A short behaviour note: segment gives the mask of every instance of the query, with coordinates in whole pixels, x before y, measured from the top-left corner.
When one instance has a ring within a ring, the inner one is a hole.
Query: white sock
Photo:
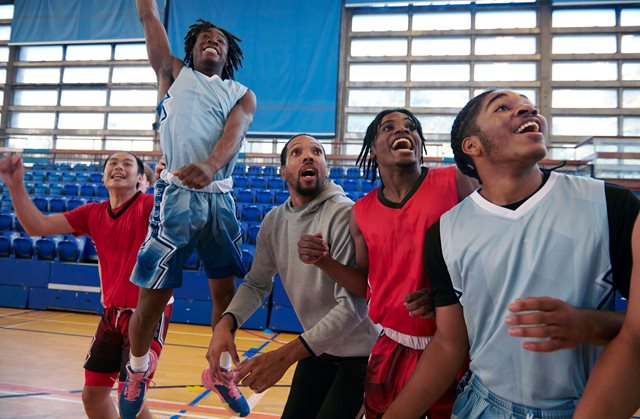
[[[220,356],[220,367],[228,371],[231,371],[232,367],[232,362],[231,357],[229,352],[223,352]]]
[[[138,357],[134,356],[130,353],[130,367],[133,372],[137,373],[142,372],[146,372],[149,367],[149,351],[145,355]]]

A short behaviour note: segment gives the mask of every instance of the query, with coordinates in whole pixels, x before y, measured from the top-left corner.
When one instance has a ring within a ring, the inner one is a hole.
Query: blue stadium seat
[[[63,184],[63,194],[66,196],[77,196],[79,195],[79,191],[80,189],[78,184],[73,183]]]
[[[279,176],[279,167],[277,166],[265,166],[263,170],[263,176],[274,177]]]
[[[261,176],[252,176],[254,177],[249,177],[249,181],[250,187],[257,190],[258,189],[267,189],[269,188],[268,184],[267,179]]]
[[[285,189],[286,187],[286,182],[280,177],[273,176],[265,178],[267,179],[267,185],[266,189],[270,189],[274,190]]]
[[[86,237],[81,237],[67,236],[66,238],[57,242],[57,247],[58,257],[60,261],[65,262],[79,262],[83,253],[84,248],[86,240]]]
[[[96,196],[101,197],[109,197],[109,193],[105,186],[102,184],[98,184],[96,188]]]
[[[67,200],[67,209],[70,210],[74,209],[86,203],[86,199],[79,197],[75,197]]]
[[[235,192],[236,196],[236,200],[241,203],[253,203],[254,201],[254,195],[252,190],[250,189],[240,189]]]
[[[0,202],[0,211],[7,212],[12,212],[13,208],[11,199],[9,195],[4,195],[1,201]]]
[[[45,183],[35,183],[33,191],[34,195],[45,195],[49,194],[49,184]]]
[[[49,195],[52,196],[59,196],[63,195],[63,185],[61,184],[50,184],[49,187]]]
[[[262,204],[262,218],[263,220],[266,215],[266,214],[274,208],[278,206],[279,205],[273,204]]]
[[[20,236],[14,239],[13,244],[14,254],[17,259],[33,259],[34,255],[33,240],[29,237]]]
[[[244,176],[246,173],[246,168],[244,164],[236,164],[233,170],[232,174],[234,177],[237,176]]]
[[[44,197],[35,197],[31,200],[37,208],[42,212],[49,212],[49,199]]]
[[[251,268],[252,263],[253,261],[253,257],[255,250],[256,249],[252,246],[243,246],[242,251],[242,261],[246,271],[248,272]]]
[[[90,237],[86,237],[86,240],[83,253],[82,256],[82,261],[85,262],[90,262],[97,263],[98,261],[98,256],[94,245]]]
[[[255,225],[248,227],[247,235],[247,239],[248,243],[255,246],[257,241],[257,237],[259,230],[260,226]]]
[[[9,237],[2,235],[0,235],[0,258],[8,258],[11,256],[12,250],[12,239]]]
[[[96,185],[89,183],[84,183],[80,185],[80,196],[87,197],[94,197],[96,194]]]
[[[262,166],[256,165],[250,165],[247,169],[247,175],[260,176],[262,175]]]
[[[50,182],[61,182],[63,178],[63,176],[62,172],[56,171],[51,171],[47,173],[47,175],[46,179]]]
[[[245,176],[235,176],[233,177],[234,187],[242,189],[245,189],[249,187],[249,178]]]
[[[79,184],[86,183],[91,183],[91,179],[88,173],[81,172],[76,175],[76,182],[81,183]]]
[[[190,256],[186,259],[183,265],[183,268],[189,270],[198,270],[200,262],[196,252],[194,251],[193,251]]]
[[[343,188],[345,192],[351,192],[349,193],[358,192],[360,188],[359,183],[359,182],[353,179],[346,179],[341,182]]]
[[[255,205],[248,205],[242,207],[241,214],[241,221],[260,221],[261,219],[262,212],[261,208]]]
[[[359,179],[361,176],[360,167],[348,167],[346,171],[346,177],[348,178],[355,179]]]
[[[62,212],[67,211],[67,199],[63,197],[58,197],[54,198],[49,199],[49,208],[51,212],[58,213]]]
[[[0,213],[0,231],[11,231],[15,230],[15,218],[13,214],[9,213]]]
[[[275,203],[277,204],[281,204],[285,202],[289,197],[289,193],[288,190],[283,190],[279,191],[276,191],[275,196]]]
[[[55,260],[56,256],[56,243],[54,239],[49,237],[41,237],[35,241],[34,248],[35,246],[35,258],[38,260],[47,260],[51,261]]]
[[[90,172],[89,174],[91,184],[92,183],[102,183],[103,173],[101,172]]]
[[[341,167],[331,167],[329,173],[329,177],[333,179],[340,179],[345,177],[346,173],[345,168]]]
[[[62,174],[61,181],[65,183],[73,183],[77,181],[77,177],[76,176],[73,172],[66,172]]]
[[[241,234],[244,242],[245,241],[246,243],[247,239],[247,234],[248,228],[249,226],[247,222],[243,221],[239,221],[239,223],[241,230]]]
[[[261,190],[257,190],[255,193],[255,201],[258,203],[266,204],[270,204],[274,202],[274,191],[267,189],[263,189]]]

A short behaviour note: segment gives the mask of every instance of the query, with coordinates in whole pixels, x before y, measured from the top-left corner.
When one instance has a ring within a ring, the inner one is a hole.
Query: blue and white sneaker
[[[123,419],[135,419],[142,409],[146,392],[148,388],[151,377],[157,368],[158,358],[154,351],[149,351],[149,366],[146,372],[134,373],[131,369],[129,364],[126,365],[127,376],[126,380],[121,390],[119,397],[119,403],[120,417]]]
[[[247,416],[250,412],[250,408],[246,400],[233,380],[233,373],[221,368],[221,373],[223,377],[223,382],[220,382],[213,377],[210,368],[205,368],[202,373],[201,380],[204,387],[211,391],[215,392],[219,397],[221,402],[227,404],[229,413],[243,417]]]

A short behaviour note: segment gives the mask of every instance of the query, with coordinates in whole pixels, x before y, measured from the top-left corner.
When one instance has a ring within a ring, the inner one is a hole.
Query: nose
[[[306,151],[303,157],[303,163],[310,162],[314,161],[314,157],[311,151]]]
[[[520,116],[524,116],[529,115],[536,116],[538,113],[537,109],[532,105],[530,104],[521,104],[517,109],[517,115]]]

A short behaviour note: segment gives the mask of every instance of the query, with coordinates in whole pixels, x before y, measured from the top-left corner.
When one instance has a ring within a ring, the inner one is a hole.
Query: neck
[[[497,205],[506,205],[514,203],[524,199],[533,194],[540,186],[542,182],[543,176],[537,164],[525,170],[507,172],[498,170],[499,174],[494,171],[494,173],[483,173],[479,172],[483,182],[480,194],[489,201]]]
[[[222,77],[222,73],[223,67],[221,66],[217,66],[213,64],[202,63],[196,66],[194,64],[194,70],[195,70],[210,77],[214,75],[219,75],[217,76]]]
[[[401,202],[407,196],[421,176],[421,167],[417,165],[409,168],[394,168],[388,171],[384,169],[379,168],[380,175],[382,182],[384,185],[383,194],[386,199],[392,202]]]
[[[109,199],[110,205],[112,209],[118,208],[132,198],[138,191],[137,189],[127,189],[125,190],[113,189],[109,191]]]

